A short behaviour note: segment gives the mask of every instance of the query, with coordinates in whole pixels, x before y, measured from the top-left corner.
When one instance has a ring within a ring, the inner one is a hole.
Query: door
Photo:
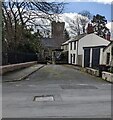
[[[72,62],[73,58],[71,57],[73,57],[71,53],[70,56],[70,61],[72,65]]]
[[[90,65],[90,48],[84,48],[84,67],[89,67]]]
[[[97,68],[99,66],[100,56],[100,48],[93,48],[92,51],[92,66],[93,68]]]
[[[73,54],[73,63],[75,63],[75,54]]]

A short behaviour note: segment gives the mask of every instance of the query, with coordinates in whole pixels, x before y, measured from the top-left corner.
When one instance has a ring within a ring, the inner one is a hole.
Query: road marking
[[[18,85],[17,83],[16,87],[20,87],[22,85]]]
[[[91,84],[75,84],[78,85],[86,85],[86,86]]]
[[[36,85],[27,85],[30,87],[36,87]]]

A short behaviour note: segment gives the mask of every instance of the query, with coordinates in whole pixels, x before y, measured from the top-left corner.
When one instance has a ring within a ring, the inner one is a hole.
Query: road
[[[51,118],[61,117],[66,118],[110,118],[111,116],[111,84],[99,78],[94,77],[85,73],[78,71],[72,68],[68,65],[48,65],[46,66],[34,73],[23,81],[3,83],[2,89],[3,91],[3,117],[18,118],[37,118],[41,117],[46,118],[52,117]],[[45,96],[43,99],[41,97]]]

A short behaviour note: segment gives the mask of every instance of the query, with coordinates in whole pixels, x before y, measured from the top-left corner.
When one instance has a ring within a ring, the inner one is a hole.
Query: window
[[[74,43],[74,50],[76,50],[76,40]]]
[[[110,60],[110,53],[107,53],[107,59],[106,64],[109,64]]]
[[[73,63],[75,63],[75,54],[73,54]]]
[[[70,44],[70,50],[72,50],[72,41]]]

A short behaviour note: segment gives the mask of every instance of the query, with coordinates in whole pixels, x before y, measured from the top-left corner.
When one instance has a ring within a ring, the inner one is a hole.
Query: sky
[[[67,2],[67,4],[65,6],[64,13],[75,13],[73,12],[78,13],[84,10],[90,11],[89,12],[93,15],[99,14],[106,17],[106,19],[110,22],[113,17],[111,14],[111,11],[112,7],[110,6],[112,6],[110,2],[106,3],[105,4],[105,0],[104,2]]]

